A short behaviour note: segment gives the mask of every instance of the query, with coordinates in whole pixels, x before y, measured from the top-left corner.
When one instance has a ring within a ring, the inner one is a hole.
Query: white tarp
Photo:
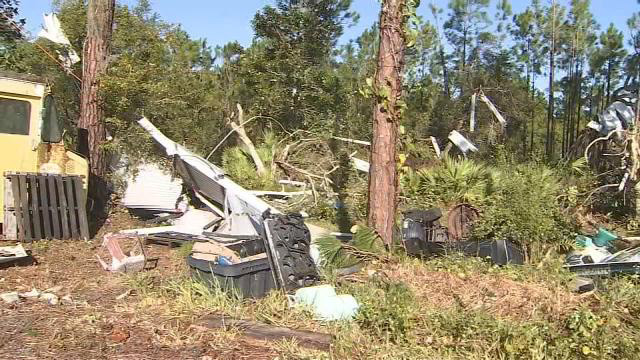
[[[78,63],[81,59],[72,47],[70,42],[62,30],[60,23],[56,15],[52,13],[52,14],[43,14],[43,29],[38,33],[38,37],[45,38],[53,42],[64,46],[69,53],[65,55],[61,54],[58,56],[68,70],[74,64]]]

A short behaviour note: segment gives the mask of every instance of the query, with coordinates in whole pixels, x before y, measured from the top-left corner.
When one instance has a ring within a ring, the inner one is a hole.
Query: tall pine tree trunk
[[[406,5],[404,0],[383,0],[380,18],[380,42],[374,88],[377,95],[373,111],[373,136],[371,149],[370,162],[368,212],[368,224],[375,229],[387,245],[392,244],[396,209],[397,172],[396,163],[396,153],[397,127],[401,117],[401,113],[399,101],[402,95],[402,75],[404,63],[405,39],[404,35],[405,25],[404,14]]]
[[[84,44],[83,55],[83,79],[81,93],[80,117],[77,127],[87,130],[90,169],[89,190],[90,197],[96,201],[97,210],[103,209],[106,202],[107,191],[105,178],[107,167],[105,152],[103,146],[106,139],[106,131],[104,123],[104,112],[99,94],[99,78],[107,69],[112,34],[115,0],[89,0],[87,15],[87,36]]]
[[[552,4],[553,10],[552,25],[551,42],[549,64],[549,88],[548,107],[546,148],[547,154],[547,159],[549,160],[553,159],[555,136],[554,106],[554,93],[555,51],[555,25],[556,19],[555,15],[556,9],[555,0]]]

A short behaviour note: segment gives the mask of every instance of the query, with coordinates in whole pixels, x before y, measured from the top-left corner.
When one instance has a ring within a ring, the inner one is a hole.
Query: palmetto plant
[[[426,169],[422,169],[418,171],[418,196],[422,196],[426,200],[434,205],[448,205],[462,202],[476,204],[481,203],[493,192],[494,175],[495,171],[468,159],[445,157],[438,166]]]

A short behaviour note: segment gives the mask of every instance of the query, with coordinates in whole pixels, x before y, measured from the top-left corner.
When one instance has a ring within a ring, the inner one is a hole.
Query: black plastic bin
[[[259,298],[263,297],[271,290],[276,288],[276,284],[274,278],[268,258],[265,253],[264,258],[255,259],[230,265],[219,265],[207,260],[194,259],[191,255],[188,256],[187,261],[192,273],[193,277],[212,286],[220,286],[225,292],[238,294],[240,296],[246,298]],[[227,247],[239,254],[242,258],[255,255],[265,252],[262,239],[253,239],[244,241],[240,243],[228,245]]]

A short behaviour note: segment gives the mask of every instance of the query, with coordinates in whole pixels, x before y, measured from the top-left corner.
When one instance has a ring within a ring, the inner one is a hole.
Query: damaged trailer
[[[187,259],[194,275],[206,281],[219,284],[222,288],[246,297],[262,297],[271,289],[277,288],[289,291],[314,284],[318,279],[317,269],[311,255],[311,234],[300,215],[285,215],[227,177],[223,170],[171,140],[163,134],[146,117],[137,121],[164,150],[167,156],[173,160],[174,167],[186,186],[190,188],[196,196],[218,219],[203,226],[191,235],[195,242],[192,253]],[[158,228],[127,231],[154,235],[167,233],[167,226]],[[221,246],[238,254],[238,258],[221,254],[219,250]],[[179,227],[169,227],[175,233]]]

